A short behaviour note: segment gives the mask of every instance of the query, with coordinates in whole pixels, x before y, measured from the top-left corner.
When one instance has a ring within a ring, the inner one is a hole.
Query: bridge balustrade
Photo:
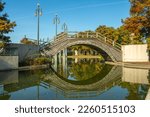
[[[65,32],[58,34],[55,39],[55,41],[60,40],[67,38],[67,33],[63,33]]]
[[[59,42],[63,40],[70,39],[99,39],[97,40],[107,43],[105,44],[109,44],[120,50],[121,50],[121,44],[118,43],[111,39],[106,38],[106,37],[101,34],[97,32],[69,32],[65,33],[67,32],[63,32],[59,34],[54,38],[54,41],[52,41],[48,44],[52,44],[51,45],[55,43]]]
[[[121,45],[113,40],[111,39],[106,38],[106,37],[101,34],[97,32],[80,32],[75,34],[69,33],[68,32],[67,37],[70,39],[97,39],[111,45],[117,48],[117,49],[121,50]]]

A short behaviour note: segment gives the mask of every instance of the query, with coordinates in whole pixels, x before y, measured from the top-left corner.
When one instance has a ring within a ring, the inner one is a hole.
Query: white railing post
[[[114,39],[112,44],[114,45],[112,46],[115,46],[115,42]]]
[[[96,38],[98,38],[98,34],[100,33],[96,32]]]
[[[79,33],[77,33],[77,38],[79,38]]]
[[[87,31],[87,39],[89,37],[89,33]]]
[[[85,33],[81,34],[81,35],[83,39],[85,35],[83,34]]]
[[[106,43],[107,40],[107,39],[108,38],[104,37]]]

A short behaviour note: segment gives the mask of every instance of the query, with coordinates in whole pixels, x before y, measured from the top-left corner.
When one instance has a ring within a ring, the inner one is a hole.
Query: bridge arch
[[[117,61],[121,61],[122,57],[121,56],[121,50],[117,49],[111,45],[108,44],[101,41],[97,39],[66,39],[61,41],[55,45],[53,45],[53,46],[49,52],[46,54],[51,55],[55,55],[62,50],[69,47],[76,45],[90,45],[100,49],[106,53],[112,60],[112,61],[116,62]]]
[[[54,74],[45,76],[45,79],[47,82],[50,81],[50,83],[60,88],[61,89],[66,90],[70,91],[69,90],[75,91],[76,89],[76,91],[81,90],[79,91],[84,90],[98,90],[103,91],[107,86],[111,84],[113,85],[116,80],[119,80],[119,82],[121,77],[122,71],[123,70],[119,68],[121,67],[113,66],[107,75],[106,75],[101,79],[95,82],[88,84],[90,83],[84,84],[75,84],[71,82],[67,82],[69,81],[63,79],[58,76],[58,74],[52,73]]]

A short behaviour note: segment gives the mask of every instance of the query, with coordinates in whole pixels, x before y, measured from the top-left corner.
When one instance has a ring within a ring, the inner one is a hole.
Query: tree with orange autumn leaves
[[[145,37],[143,38],[147,39],[148,44],[150,45],[150,17],[150,0],[129,0],[131,4],[130,13],[131,17],[128,18],[122,21],[123,22],[123,26],[124,30],[128,30],[131,34],[132,39],[131,42],[132,43],[134,44],[143,43],[142,37]]]
[[[26,35],[24,38],[19,41],[23,44],[34,45],[35,45],[35,43],[27,38],[26,39]]]
[[[116,41],[121,44],[136,44],[143,43],[143,40],[142,40],[144,36],[148,37],[147,32],[149,24],[150,20],[149,21],[148,16],[150,16],[148,13],[147,7],[148,3],[147,1],[150,1],[150,0],[129,0],[131,4],[130,12],[131,16],[132,17],[127,18],[124,20],[122,20],[123,25],[116,29],[112,27],[103,26],[99,26],[96,30],[96,32],[98,32],[102,34],[108,38],[113,39],[115,41]]]
[[[5,12],[4,14],[3,12],[5,5],[5,4],[6,3],[2,2],[2,0],[0,0],[0,46],[4,45],[4,43],[7,43],[11,41],[9,36],[5,36],[10,32],[13,32],[13,30],[16,25],[16,23],[15,22],[11,22],[8,18],[8,16]]]
[[[124,45],[131,44],[138,44],[147,42],[149,46],[147,47],[150,47],[150,0],[129,0],[131,4],[130,13],[131,16],[122,21],[123,25],[116,29],[112,27],[108,27],[104,25],[105,26],[99,26],[96,30],[96,32],[98,32],[102,34],[108,38],[110,38],[119,43]]]

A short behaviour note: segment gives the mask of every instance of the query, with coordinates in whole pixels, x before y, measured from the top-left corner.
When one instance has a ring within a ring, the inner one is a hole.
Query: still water
[[[81,100],[85,99],[92,100],[144,100],[146,96],[149,89],[150,73],[148,69],[139,69],[127,68],[115,66],[108,65],[104,63],[102,63],[97,59],[67,59],[67,61],[65,64],[59,63],[53,65],[53,69],[38,70],[28,71],[10,71],[0,72],[0,99],[11,100],[67,100],[71,99],[72,100]]]

